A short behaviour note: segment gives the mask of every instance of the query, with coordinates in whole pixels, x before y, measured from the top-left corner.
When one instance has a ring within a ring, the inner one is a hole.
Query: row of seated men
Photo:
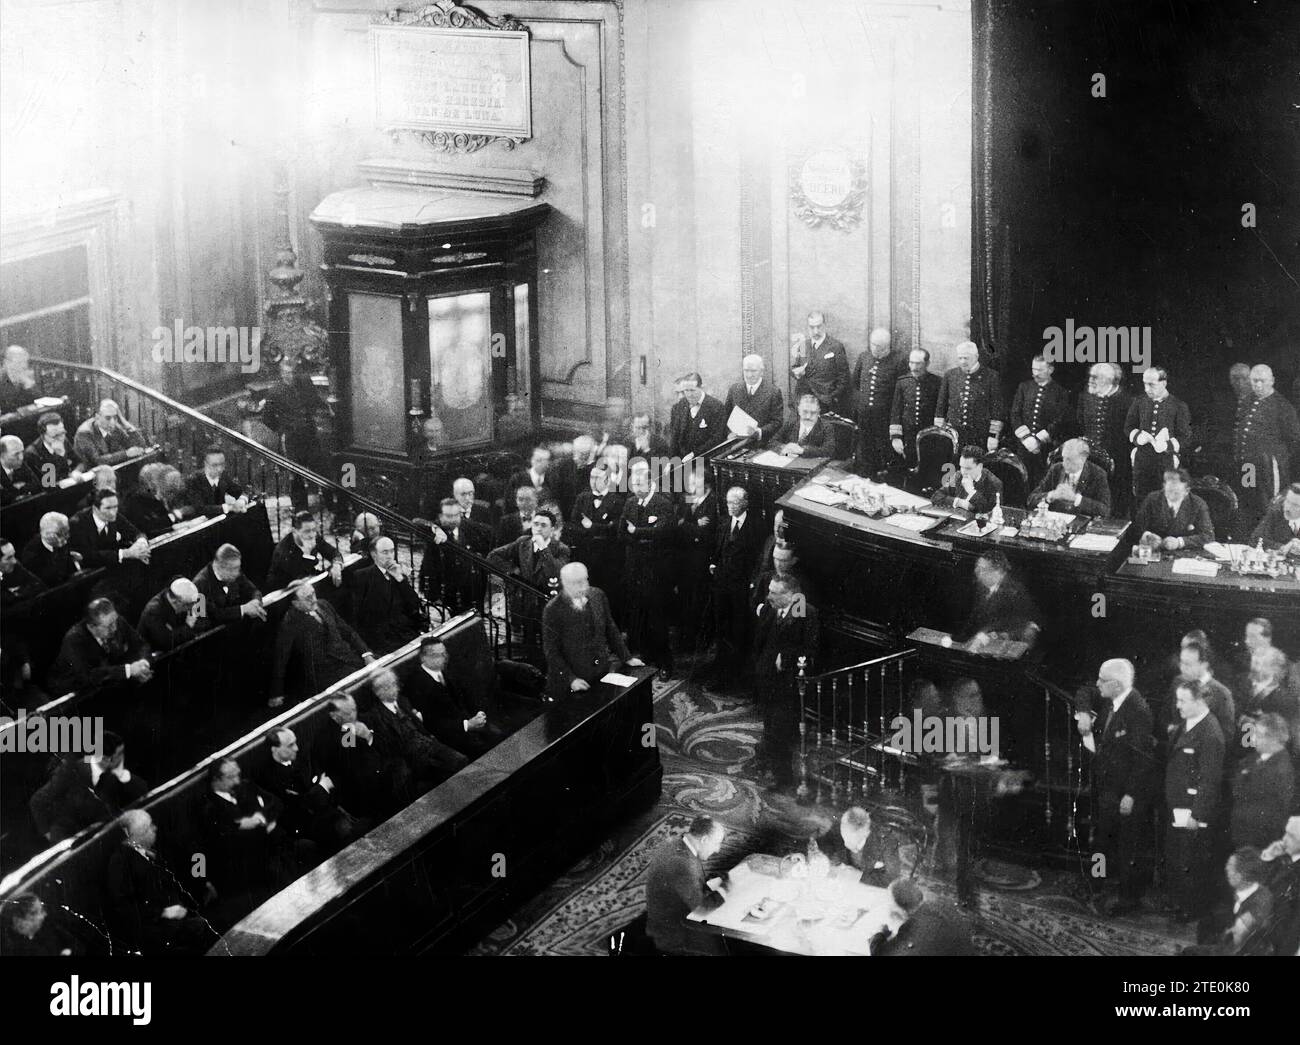
[[[149,811],[128,807],[146,794],[149,786],[129,771],[122,738],[108,734],[99,758],[63,760],[30,805],[39,827],[53,841],[118,816],[122,837],[106,864],[107,926],[121,948],[149,953],[195,953],[210,947],[219,931],[313,867],[487,751],[520,722],[518,711],[482,700],[452,680],[447,646],[431,635],[421,643],[418,660],[399,673],[388,669],[376,673],[358,699],[345,693],[328,700],[328,721],[315,730],[307,751],[292,728],[271,728],[247,768],[231,757],[210,765],[200,799],[175,822],[197,825],[189,836],[163,840]],[[4,953],[59,954],[69,943],[54,925],[42,936],[42,925],[16,927],[9,920]],[[19,907],[20,918],[30,918],[35,908],[25,899]]]
[[[896,472],[904,465],[915,465],[915,436],[931,425],[953,429],[956,447],[976,445],[989,451],[1011,448],[1024,463],[1030,484],[1037,484],[1049,467],[1051,452],[1072,436],[1083,436],[1108,463],[1116,514],[1124,514],[1159,486],[1165,468],[1190,465],[1192,452],[1203,445],[1229,473],[1247,527],[1255,526],[1269,504],[1294,478],[1300,447],[1300,425],[1294,405],[1277,392],[1270,366],[1235,364],[1229,374],[1229,387],[1216,397],[1212,418],[1195,434],[1188,404],[1170,392],[1168,370],[1153,365],[1142,372],[1143,394],[1133,398],[1124,391],[1124,374],[1118,363],[1100,362],[1090,368],[1087,389],[1072,403],[1070,393],[1053,379],[1054,364],[1041,354],[1032,360],[1029,377],[1018,384],[1010,403],[1005,402],[1001,376],[981,363],[979,349],[972,341],[956,346],[956,365],[941,376],[928,373],[929,353],[919,348],[905,355],[892,347],[889,330],[876,329],[850,371],[845,345],[827,332],[823,314],[809,313],[807,337],[799,337],[792,357],[796,397],[814,394],[823,411],[850,418],[856,423],[856,445],[850,448],[849,428],[839,427],[833,437],[834,457],[853,456],[864,475]],[[777,423],[781,407],[775,388],[760,398],[761,384],[746,373],[746,399],[732,386],[728,404],[749,402],[768,425]],[[725,424],[729,406],[708,395],[700,411],[710,425]]]

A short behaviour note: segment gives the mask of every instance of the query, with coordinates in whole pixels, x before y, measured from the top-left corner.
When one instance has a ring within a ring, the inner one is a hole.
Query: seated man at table
[[[203,608],[199,623],[200,628],[237,624],[246,618],[266,622],[267,615],[261,600],[261,593],[242,572],[242,555],[236,545],[225,543],[216,550],[213,560],[195,575],[193,581],[203,600]]]
[[[893,933],[887,929],[871,940],[872,956],[956,956],[971,957],[976,954],[969,927],[961,914],[948,903],[927,897],[919,885],[911,879],[898,879],[888,887],[893,910],[890,922],[902,923]]]
[[[374,656],[365,643],[328,603],[318,600],[315,588],[309,580],[301,578],[293,583],[292,603],[280,624],[272,655],[272,667],[268,707],[281,707],[287,694],[299,699],[319,693],[340,679],[374,660]]]
[[[248,500],[241,486],[226,474],[226,454],[220,446],[214,445],[204,450],[202,468],[185,479],[184,490],[187,501],[195,513],[210,517],[233,512],[239,513],[247,510]]]
[[[862,807],[854,806],[845,811],[838,826],[824,838],[821,847],[832,863],[849,865],[861,871],[861,883],[884,888],[900,874],[899,840],[892,833],[873,827],[870,813]]]
[[[37,424],[37,437],[25,450],[25,461],[46,488],[55,485],[73,473],[82,471],[82,465],[68,442],[64,421],[58,413],[51,411],[40,415]]]
[[[828,458],[834,456],[835,436],[833,426],[821,420],[821,406],[816,396],[809,394],[801,397],[798,406],[798,419],[787,422],[769,444],[769,449],[791,457],[813,457]]]
[[[0,438],[0,505],[7,506],[19,500],[42,492],[43,488],[37,475],[24,462],[24,447],[22,441],[15,436],[6,435]]]
[[[971,652],[978,652],[994,639],[1003,638],[1033,644],[1040,629],[1038,609],[1020,582],[1010,575],[1010,565],[1004,553],[994,550],[983,554],[977,559],[974,572],[977,588],[975,603],[961,637],[970,643]]]
[[[1285,490],[1280,501],[1271,505],[1251,536],[1252,544],[1262,541],[1265,549],[1278,550],[1285,556],[1300,557],[1300,483],[1291,483]]]
[[[489,749],[503,737],[505,731],[489,718],[480,701],[461,686],[452,682],[446,673],[449,657],[447,646],[441,639],[428,635],[421,641],[418,665],[408,675],[403,687],[403,693],[426,727],[439,740],[473,760]]]
[[[1108,480],[1104,469],[1088,461],[1089,447],[1085,439],[1075,438],[1066,441],[1061,448],[1062,460],[1050,466],[1040,484],[1028,497],[1027,506],[1031,511],[1045,501],[1050,510],[1065,513],[1104,517],[1110,514],[1111,497]]]
[[[41,517],[39,524],[39,533],[31,538],[21,551],[20,563],[48,587],[53,588],[69,580],[81,567],[81,556],[69,549],[69,521],[66,515],[56,512],[48,512]]]
[[[86,469],[102,464],[110,466],[143,454],[147,448],[142,432],[122,417],[118,406],[112,399],[104,399],[99,405],[98,411],[79,426],[74,437],[74,451]]]
[[[1002,491],[1002,482],[984,467],[985,453],[977,447],[972,445],[963,448],[960,453],[958,471],[949,471],[941,488],[931,496],[932,503],[939,507],[951,507],[979,514],[989,513],[995,506]]]
[[[137,632],[121,617],[110,598],[93,599],[87,606],[84,620],[73,625],[64,636],[59,652],[49,672],[49,689],[56,695],[88,690],[111,683],[130,681],[141,683],[146,682],[153,676],[147,648]]]
[[[1184,468],[1169,468],[1164,471],[1163,489],[1147,494],[1137,511],[1133,532],[1138,534],[1139,543],[1169,552],[1180,551],[1199,551],[1207,543],[1216,540],[1209,508],[1205,501],[1190,492],[1190,474]]]
[[[129,521],[119,516],[119,499],[115,490],[99,489],[94,492],[91,506],[73,516],[69,524],[69,545],[72,551],[80,555],[83,568],[106,567],[108,577],[101,584],[101,591],[106,588],[125,598],[138,594],[143,598],[143,592],[139,590],[146,583],[150,549],[148,539]]]
[[[695,817],[685,835],[664,843],[652,856],[646,876],[646,931],[659,951],[672,955],[716,956],[727,954],[722,938],[688,928],[687,915],[704,903],[707,896],[705,863],[721,849],[725,836],[725,826],[709,817]]]

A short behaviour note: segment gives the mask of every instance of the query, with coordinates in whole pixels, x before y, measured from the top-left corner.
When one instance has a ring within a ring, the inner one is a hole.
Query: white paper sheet
[[[939,521],[931,517],[915,514],[896,514],[883,520],[886,524],[898,527],[913,532],[924,532],[939,525]]]
[[[1203,560],[1188,558],[1174,559],[1171,572],[1175,574],[1181,574],[1211,577],[1216,576],[1220,569],[1220,564]]]
[[[1114,549],[1118,543],[1118,538],[1099,534],[1082,534],[1074,536],[1069,542],[1071,549],[1086,551],[1108,552]]]
[[[799,487],[793,491],[793,495],[827,506],[837,506],[848,502],[848,495],[821,485],[810,483]]]
[[[750,463],[758,465],[763,465],[775,467],[784,467],[789,464],[791,458],[785,456],[774,451],[764,451],[753,458]]]
[[[737,406],[733,408],[727,424],[731,433],[738,436],[748,436],[757,424],[756,419]]]
[[[635,677],[614,672],[610,672],[601,678],[600,682],[620,687],[625,687],[633,684],[637,681]]]

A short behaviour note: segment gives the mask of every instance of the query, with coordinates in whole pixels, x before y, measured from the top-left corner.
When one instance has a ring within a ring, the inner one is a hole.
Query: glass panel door
[[[493,437],[490,367],[492,355],[491,294],[487,291],[428,298],[428,314],[431,404],[432,415],[442,426],[443,446],[489,443]]]
[[[351,415],[352,442],[355,447],[400,454],[406,451],[406,409],[403,384],[402,302],[401,297],[352,292],[348,294],[350,357]]]

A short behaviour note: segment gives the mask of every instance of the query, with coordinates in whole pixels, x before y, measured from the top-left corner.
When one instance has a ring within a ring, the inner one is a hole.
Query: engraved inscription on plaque
[[[531,137],[529,41],[527,32],[374,25],[370,29],[373,50],[377,123],[383,128],[464,133],[523,139]]]

